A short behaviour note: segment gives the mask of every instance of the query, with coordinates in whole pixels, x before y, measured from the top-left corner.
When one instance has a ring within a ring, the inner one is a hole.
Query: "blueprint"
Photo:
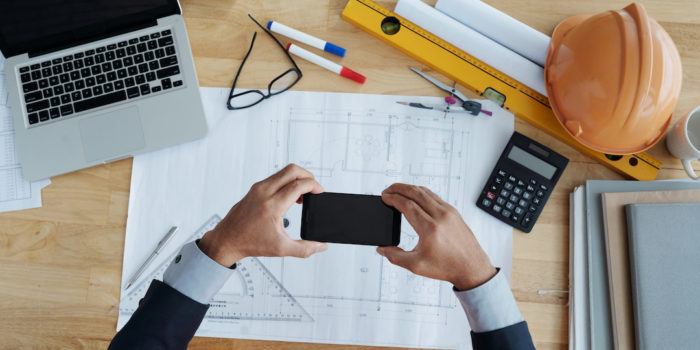
[[[23,177],[21,167],[15,145],[15,136],[12,117],[8,101],[8,94],[5,83],[4,58],[0,54],[0,212],[39,207],[41,206],[41,189],[51,183],[49,179],[33,182],[26,181]]]
[[[378,194],[395,181],[427,186],[459,210],[494,263],[510,275],[512,248],[512,229],[478,209],[474,204],[486,180],[513,131],[513,116],[487,101],[484,108],[494,111],[493,117],[441,113],[397,105],[396,101],[439,103],[440,98],[288,91],[247,110],[229,112],[224,106],[229,89],[201,88],[209,130],[205,139],[134,157],[122,277],[122,286],[147,257],[170,226],[177,225],[180,231],[134,286],[121,294],[118,329],[127,322],[153,278],[159,279],[180,247],[211,229],[248,190],[252,184],[279,170],[289,163],[295,163],[311,171],[327,191],[366,194]],[[308,259],[259,257],[242,259],[234,275],[214,299],[197,335],[237,338],[366,345],[467,349],[471,347],[467,320],[448,283],[423,278],[391,264],[371,247],[335,244],[329,244],[329,250]],[[289,236],[299,239],[301,206],[293,206],[286,215]],[[404,219],[400,247],[412,250],[419,237]]]

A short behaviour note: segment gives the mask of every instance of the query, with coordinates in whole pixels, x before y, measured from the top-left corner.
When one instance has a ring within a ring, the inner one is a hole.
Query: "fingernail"
[[[376,250],[379,255],[384,256],[385,256],[383,252],[383,249],[380,247],[379,246]]]
[[[316,247],[314,251],[314,253],[319,253],[327,250],[328,249],[328,245],[325,243],[319,243]]]

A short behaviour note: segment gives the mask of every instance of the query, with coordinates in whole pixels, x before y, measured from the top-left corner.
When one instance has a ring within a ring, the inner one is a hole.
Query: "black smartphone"
[[[401,212],[383,203],[380,196],[336,193],[327,192],[319,194],[304,194],[303,199],[301,234],[301,239],[324,242],[380,246],[397,246],[400,241]]]

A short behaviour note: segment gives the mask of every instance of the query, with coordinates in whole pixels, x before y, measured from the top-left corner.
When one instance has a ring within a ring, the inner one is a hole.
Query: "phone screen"
[[[400,236],[401,213],[394,208],[383,203],[380,196],[334,193],[326,193],[318,194],[305,194],[303,200],[301,235],[302,239],[325,242],[382,246],[399,245]]]

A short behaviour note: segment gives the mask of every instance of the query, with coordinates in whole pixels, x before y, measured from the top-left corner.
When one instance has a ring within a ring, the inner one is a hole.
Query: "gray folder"
[[[602,219],[602,203],[601,194],[607,192],[657,191],[662,190],[700,189],[700,182],[683,180],[673,181],[653,181],[649,182],[637,181],[610,181],[588,180],[586,186],[587,243],[589,267],[588,271],[589,283],[590,339],[591,348],[598,350],[612,350],[614,346],[612,335],[612,329],[609,286],[608,281],[604,231]]]
[[[632,204],[626,206],[629,241],[629,252],[636,342],[638,349],[697,349],[700,345],[700,281],[700,207],[700,203],[688,203],[684,204]]]

